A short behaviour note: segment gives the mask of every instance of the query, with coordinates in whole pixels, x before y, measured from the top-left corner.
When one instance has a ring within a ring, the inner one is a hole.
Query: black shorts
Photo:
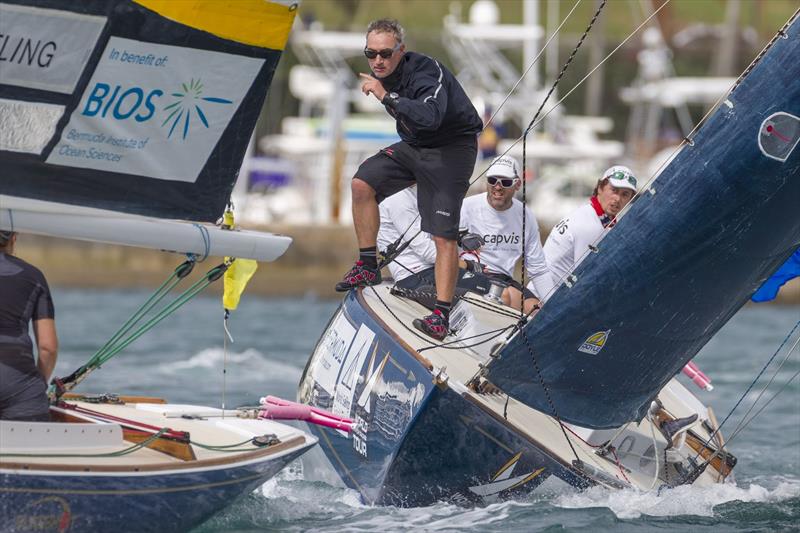
[[[455,240],[458,234],[461,204],[469,186],[477,155],[477,138],[473,136],[464,136],[447,145],[434,148],[415,147],[402,142],[395,143],[364,161],[354,176],[369,184],[375,191],[378,203],[416,182],[418,187],[418,205],[421,217],[421,230],[436,236]]]

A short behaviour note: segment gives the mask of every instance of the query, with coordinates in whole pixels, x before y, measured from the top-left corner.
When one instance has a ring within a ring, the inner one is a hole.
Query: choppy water
[[[195,531],[205,533],[228,531],[387,531],[408,530],[445,531],[652,531],[800,531],[800,384],[797,379],[731,443],[730,449],[740,460],[736,468],[737,484],[701,489],[681,487],[661,494],[599,490],[538,493],[526,499],[467,509],[444,503],[422,508],[369,507],[360,503],[357,492],[305,480],[301,467],[290,468]],[[175,401],[219,406],[222,400],[223,335],[221,306],[218,299],[198,297],[91,376],[82,385],[80,391],[156,395]],[[259,397],[269,393],[291,399],[308,356],[337,302],[310,300],[275,300],[246,297],[229,322],[236,342],[227,349],[226,405],[256,404]],[[695,360],[713,380],[715,391],[697,393],[713,407],[721,421],[800,317],[800,308],[762,305],[742,309]],[[67,375],[89,357],[149,295],[146,291],[114,291],[56,290],[57,321],[61,347],[56,374]],[[800,369],[800,353],[796,350],[777,374],[774,389]],[[724,428],[728,436],[741,419],[735,414]],[[757,386],[747,397],[745,410],[760,390]]]

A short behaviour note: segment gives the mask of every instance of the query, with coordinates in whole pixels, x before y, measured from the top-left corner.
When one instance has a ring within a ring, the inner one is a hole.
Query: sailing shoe
[[[345,275],[342,281],[338,283],[334,289],[338,292],[346,292],[356,287],[363,286],[378,285],[382,280],[380,269],[373,269],[367,266],[361,261],[357,261],[351,269]]]
[[[436,308],[433,313],[420,319],[415,319],[413,322],[414,327],[441,342],[448,335],[449,331],[448,324],[441,312]]]

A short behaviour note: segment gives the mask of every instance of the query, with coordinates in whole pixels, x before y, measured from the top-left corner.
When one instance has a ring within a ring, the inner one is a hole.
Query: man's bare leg
[[[458,257],[457,244],[455,240],[447,239],[441,237],[433,236],[437,252],[435,267],[435,277],[437,296],[437,300],[444,302],[452,303],[458,274]]]
[[[367,183],[355,176],[351,182],[352,204],[352,212],[354,225],[359,248],[375,247],[379,228],[380,220],[378,205],[376,198],[376,191]]]
[[[381,280],[380,270],[377,263],[377,236],[380,222],[378,206],[376,198],[376,191],[366,182],[354,176],[351,184],[352,200],[352,211],[355,230],[359,248],[359,260],[335,287],[336,292],[345,292],[359,286],[380,284]]]

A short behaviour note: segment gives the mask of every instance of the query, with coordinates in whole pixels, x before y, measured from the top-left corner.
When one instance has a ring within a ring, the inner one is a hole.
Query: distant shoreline
[[[20,235],[16,254],[41,269],[52,287],[75,288],[154,288],[160,285],[185,258],[178,254],[135,248],[31,235]],[[260,229],[290,236],[294,241],[284,256],[273,262],[259,264],[258,270],[248,286],[247,293],[268,297],[295,297],[311,296],[323,299],[337,299],[342,296],[332,289],[344,272],[351,266],[355,256],[356,244],[352,228],[348,226],[286,226]],[[782,288],[776,300],[779,304],[800,305],[800,278],[795,278]],[[192,280],[221,262],[222,258],[210,257],[196,266],[191,276]],[[218,283],[208,287],[212,294],[221,294],[222,284]]]

